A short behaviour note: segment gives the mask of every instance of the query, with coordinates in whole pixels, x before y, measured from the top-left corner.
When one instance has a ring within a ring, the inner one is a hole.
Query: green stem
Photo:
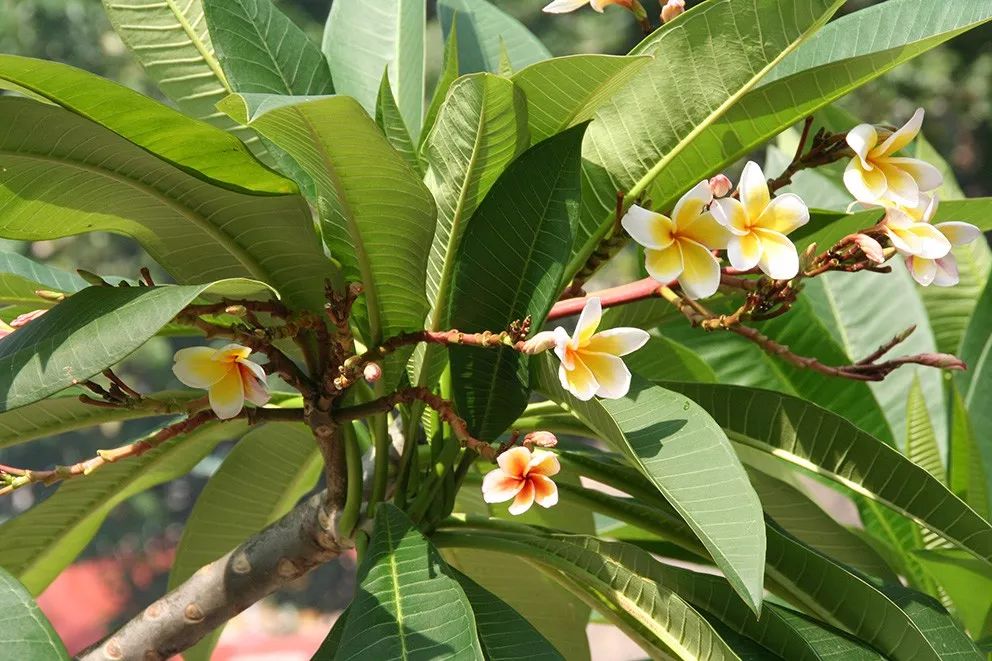
[[[343,533],[350,538],[359,519],[363,500],[363,486],[361,453],[353,425],[349,423],[342,427],[347,470],[347,493],[339,524]]]

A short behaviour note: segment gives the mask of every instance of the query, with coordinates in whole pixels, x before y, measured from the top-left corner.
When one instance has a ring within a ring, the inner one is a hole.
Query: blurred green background
[[[992,28],[986,27],[968,33],[894,71],[844,100],[843,105],[864,121],[902,123],[918,105],[927,109],[926,135],[952,165],[968,196],[992,196],[992,178],[987,176],[992,142],[992,88]],[[65,62],[121,82],[152,96],[162,98],[110,27],[99,0],[0,0],[0,52],[10,53]],[[133,569],[151,566],[141,560],[176,542],[186,515],[208,475],[220,463],[225,447],[187,477],[144,493],[116,509],[84,557],[113,557],[132,569],[124,576],[127,604],[117,616],[125,619],[164,589],[167,566],[145,571]],[[556,55],[578,52],[626,53],[641,37],[627,13],[614,7],[601,16],[587,7],[567,16],[542,14],[543,0],[494,0],[536,32]],[[84,268],[101,274],[131,276],[150,261],[133,242],[103,233],[62,240],[29,244],[7,242],[2,246],[67,269]],[[112,425],[4,450],[4,463],[34,467],[70,463],[93,455],[97,448],[117,445],[121,437],[142,431],[141,424]],[[121,372],[137,388],[147,391],[178,386],[169,369],[177,341],[157,339],[141,350]],[[331,609],[343,603],[351,589],[348,581],[324,581],[318,577],[288,601]],[[319,42],[330,0],[282,0],[276,2]],[[50,489],[40,488],[34,491],[22,490],[0,502],[0,522],[43,499]],[[437,74],[442,44],[431,1],[431,77]],[[323,570],[323,577],[338,579],[348,570],[334,565]],[[850,0],[841,11],[850,12],[874,3],[869,0]],[[657,0],[646,0],[646,7],[657,16]],[[336,585],[336,595],[326,594],[327,584]]]

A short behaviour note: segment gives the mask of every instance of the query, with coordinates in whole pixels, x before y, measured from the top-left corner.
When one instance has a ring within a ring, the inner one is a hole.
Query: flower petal
[[[748,270],[757,266],[761,257],[761,243],[756,234],[749,233],[743,236],[738,236],[732,237],[728,244],[727,252],[727,256],[731,264],[735,269],[742,270]]]
[[[560,470],[560,463],[558,457],[553,453],[545,450],[535,449],[529,465],[528,476],[538,475],[551,476],[556,475]]]
[[[757,220],[756,226],[786,235],[798,228],[808,223],[810,217],[808,208],[801,198],[794,194],[789,193],[780,195],[773,200]]]
[[[712,250],[725,249],[731,235],[728,229],[718,222],[711,211],[700,215],[685,225],[679,225],[678,232],[680,236],[697,242]]]
[[[236,361],[238,365],[255,375],[258,380],[265,382],[267,378],[265,371],[261,365],[245,358],[238,358]]]
[[[222,379],[233,369],[232,365],[219,362],[214,359],[217,350],[201,346],[182,349],[176,352],[174,359],[173,371],[176,376],[184,385],[194,388],[208,388]]]
[[[956,259],[952,252],[942,258],[935,260],[936,272],[932,284],[941,287],[949,287],[957,285],[960,280]]]
[[[638,244],[651,249],[663,249],[669,246],[674,239],[674,223],[665,216],[635,205],[630,208],[621,221],[622,226]]]
[[[937,266],[935,260],[923,258],[911,255],[907,257],[906,264],[913,278],[922,286],[928,286],[935,280],[937,273]]]
[[[498,465],[507,476],[519,479],[523,479],[527,473],[531,458],[531,452],[525,447],[515,447],[500,454],[497,458]]]
[[[559,359],[567,369],[573,369],[574,364],[572,351],[570,349],[572,343],[571,338],[563,327],[559,326],[553,331],[555,338],[555,346],[554,350]]]
[[[648,340],[650,336],[646,331],[636,328],[619,327],[597,333],[584,348],[585,351],[604,353],[620,356],[627,355],[641,348]]]
[[[799,259],[796,247],[786,236],[777,232],[759,229],[757,230],[761,243],[761,257],[758,265],[764,273],[773,279],[790,279],[795,277],[799,270]]]
[[[975,226],[971,224],[959,221],[949,221],[934,225],[950,242],[954,246],[958,246],[967,244],[978,239],[982,236],[982,232]]]
[[[886,193],[887,185],[885,175],[877,169],[867,170],[862,168],[860,162],[856,159],[852,159],[845,170],[843,177],[844,184],[850,193],[860,202],[873,203],[880,199]]]
[[[265,379],[259,379],[257,374],[253,370],[247,369],[244,363],[239,363],[238,365],[242,381],[245,399],[257,406],[263,406],[268,403],[271,397]]]
[[[871,124],[860,124],[849,131],[846,138],[848,144],[856,154],[864,170],[871,170],[872,166],[867,159],[869,153],[876,146],[878,137],[876,129]]]
[[[566,369],[564,361],[560,367],[559,374],[561,385],[574,396],[581,401],[588,401],[594,396],[599,388],[599,384],[592,372],[580,359],[576,359],[572,369]]]
[[[521,490],[517,494],[513,502],[508,509],[509,513],[513,515],[520,515],[527,511],[533,504],[535,496],[535,487],[533,481],[528,479],[523,482]]]
[[[508,475],[499,468],[496,468],[485,475],[481,488],[484,501],[488,503],[496,503],[505,502],[515,497],[523,487],[525,480]]]
[[[761,168],[754,161],[749,161],[745,166],[739,182],[740,200],[746,210],[748,218],[753,221],[757,219],[769,204],[771,200],[766,178]]]
[[[224,377],[209,388],[209,400],[210,406],[219,419],[225,420],[236,417],[244,407],[245,395],[240,370],[231,368]]]
[[[587,300],[576,324],[576,328],[572,336],[578,347],[582,347],[587,343],[595,333],[600,323],[602,314],[601,300],[597,297],[592,297]]]
[[[599,387],[595,393],[596,396],[606,399],[618,399],[626,395],[629,390],[631,381],[631,373],[621,358],[609,354],[589,352],[584,352],[580,355],[582,361],[592,373]]]
[[[558,503],[558,491],[554,482],[550,479],[542,475],[532,475],[530,481],[532,482],[535,492],[535,500],[537,504],[545,508],[550,508]]]
[[[645,268],[649,275],[657,281],[666,285],[679,277],[683,267],[681,249],[677,242],[664,250],[645,250]]]
[[[683,259],[683,271],[678,280],[679,284],[687,295],[693,299],[706,298],[716,293],[720,283],[720,269],[719,262],[705,246],[684,238],[680,243]]]
[[[884,197],[897,204],[908,207],[915,207],[919,202],[920,190],[914,178],[907,172],[887,159],[877,161],[877,167],[885,176],[887,188]]]
[[[907,235],[915,236],[915,250],[912,254],[928,259],[936,259],[947,255],[951,249],[951,242],[937,227],[926,223],[915,223],[901,233],[904,239]]]
[[[215,354],[214,360],[232,362],[247,359],[252,351],[249,347],[233,343],[221,347]]]
[[[749,232],[749,221],[744,207],[739,200],[731,198],[721,198],[714,201],[711,206],[711,212],[714,218],[731,232],[736,235],[743,235]]]
[[[681,197],[672,211],[672,220],[676,227],[680,229],[693,221],[703,213],[704,207],[712,202],[713,194],[708,181],[701,181]]]
[[[543,11],[547,13],[565,13],[573,11],[589,3],[589,0],[554,0],[544,7]]]
[[[943,182],[943,177],[940,171],[934,166],[924,161],[915,158],[894,157],[885,159],[885,163],[899,168],[914,180],[919,191],[927,192],[932,191],[940,187]]]
[[[910,119],[901,127],[886,138],[886,140],[871,150],[871,156],[876,158],[888,156],[900,150],[906,146],[916,138],[920,131],[924,117],[924,108],[918,108]]]

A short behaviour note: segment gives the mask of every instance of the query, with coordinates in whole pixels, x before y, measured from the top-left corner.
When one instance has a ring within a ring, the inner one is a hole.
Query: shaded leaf
[[[518,70],[536,62],[550,58],[551,54],[536,36],[517,20],[486,0],[439,0],[437,10],[446,40],[457,23],[459,63],[460,73],[485,72],[498,72],[504,51],[513,69]]]
[[[24,587],[10,574],[0,568],[0,639],[0,646],[7,657],[21,661],[44,661],[59,660],[69,661],[70,658],[61,640],[49,621]]]

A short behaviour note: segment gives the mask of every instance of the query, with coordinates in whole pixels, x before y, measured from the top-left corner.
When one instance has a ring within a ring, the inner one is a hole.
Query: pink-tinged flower
[[[556,447],[558,442],[556,437],[552,432],[542,430],[528,433],[522,441],[522,445],[526,447],[538,447],[551,448]]]
[[[684,292],[691,298],[704,298],[716,293],[720,283],[720,265],[711,251],[727,247],[730,234],[706,208],[714,200],[709,182],[702,181],[681,198],[673,209],[671,218],[636,206],[631,207],[622,220],[622,225],[635,241],[645,247],[645,267],[652,278],[664,284],[677,280]]]
[[[877,240],[868,235],[859,233],[853,236],[853,241],[869,260],[878,264],[884,263],[885,259],[884,250]]]
[[[173,370],[177,378],[186,386],[208,390],[210,406],[220,419],[229,419],[239,415],[246,400],[258,406],[266,404],[270,398],[266,383],[266,375],[261,366],[249,360],[251,349],[237,344],[230,344],[222,348],[198,347],[183,349],[175,353]]]
[[[870,124],[861,124],[852,129],[847,136],[847,142],[856,154],[844,172],[844,183],[853,196],[861,202],[884,205],[892,204],[911,207],[917,205],[920,193],[934,190],[942,184],[942,175],[935,167],[921,160],[893,155],[914,140],[920,131],[925,111],[920,107],[907,123],[887,136]]]
[[[662,22],[666,23],[676,18],[685,12],[685,4],[684,0],[668,0],[661,10],[661,18]]]
[[[482,486],[483,499],[488,503],[501,503],[513,499],[508,511],[513,515],[518,515],[527,511],[535,501],[542,507],[549,508],[558,503],[558,493],[556,485],[550,478],[560,471],[560,465],[556,455],[548,451],[537,449],[532,451],[525,447],[515,447],[500,454],[497,458],[498,468],[494,469],[485,476]]]
[[[566,13],[574,11],[586,5],[590,5],[598,12],[602,13],[607,6],[611,5],[615,5],[630,9],[632,8],[632,0],[554,0],[544,7],[543,11],[547,13]]]
[[[727,255],[732,267],[745,272],[757,266],[768,276],[775,279],[790,279],[796,276],[799,270],[798,251],[787,235],[808,222],[810,213],[805,203],[795,194],[782,194],[772,200],[764,173],[756,163],[748,162],[743,171],[739,185],[740,200],[729,198],[715,200],[710,208],[715,219],[728,228],[732,235],[727,246]]]
[[[922,286],[950,287],[959,283],[959,274],[955,257],[951,249],[955,246],[965,245],[980,238],[983,233],[975,226],[961,221],[950,221],[931,225],[932,221],[936,215],[938,204],[937,196],[921,196],[921,204],[911,209],[887,209],[883,225],[893,245],[905,257],[906,265],[914,279]]]
[[[718,174],[709,180],[709,185],[714,198],[726,197],[734,187],[730,179],[726,176],[722,174]]]
[[[648,332],[635,328],[614,328],[596,334],[601,318],[602,312],[600,298],[589,298],[577,322],[575,331],[571,336],[560,326],[553,331],[546,331],[538,334],[531,341],[537,345],[553,347],[560,360],[559,376],[562,387],[582,401],[588,401],[594,396],[609,399],[617,399],[625,396],[630,387],[631,373],[620,357],[633,352],[642,347],[649,339]]]
[[[35,319],[43,315],[48,310],[40,309],[25,313],[20,315],[10,322],[10,326],[16,329],[24,326]]]

